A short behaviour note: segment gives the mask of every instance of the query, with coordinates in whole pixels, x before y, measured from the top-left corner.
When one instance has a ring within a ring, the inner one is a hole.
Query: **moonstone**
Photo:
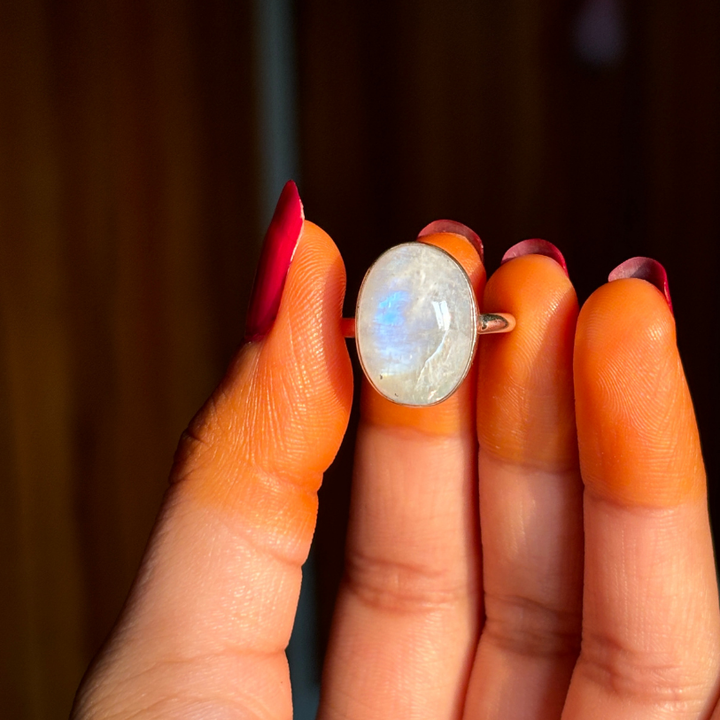
[[[471,366],[477,338],[477,308],[473,288],[464,270],[452,256],[437,247],[419,242],[396,245],[386,252],[375,262],[366,275],[359,293],[356,314],[356,343],[361,364],[370,382],[382,395],[396,403],[415,406],[428,406],[442,401],[456,390]]]

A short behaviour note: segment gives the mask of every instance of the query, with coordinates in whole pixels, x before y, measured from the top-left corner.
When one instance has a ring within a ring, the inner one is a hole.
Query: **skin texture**
[[[661,294],[647,282],[637,279],[621,279],[599,289],[586,305],[577,340],[579,350],[575,370],[578,400],[577,415],[583,446],[583,476],[589,490],[595,495],[614,502],[651,507],[672,507],[687,501],[697,501],[705,496],[705,474],[691,399],[676,346],[675,323]],[[615,451],[604,455],[602,449],[609,446]],[[614,424],[603,422],[606,417],[613,417]]]
[[[551,256],[517,253],[487,281],[476,247],[460,234],[431,232],[421,238],[449,251],[467,268],[486,311],[513,312],[519,324],[510,335],[482,337],[475,367],[456,395],[427,410],[399,408],[363,385],[346,565],[325,665],[320,713],[322,719],[574,719],[719,718],[720,618],[701,455],[692,407],[675,344],[675,323],[662,294],[646,280],[620,278],[598,289],[579,311],[570,279]],[[181,438],[166,498],[135,586],[118,624],[79,689],[74,718],[291,718],[291,698],[285,654],[317,511],[317,488],[345,433],[352,395],[351,367],[340,327],[345,274],[339,252],[322,230],[305,221],[274,325],[268,334],[241,347],[224,380]]]

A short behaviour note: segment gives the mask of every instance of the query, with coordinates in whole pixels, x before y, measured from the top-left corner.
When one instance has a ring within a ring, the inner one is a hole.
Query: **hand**
[[[474,370],[457,393],[441,405],[426,409],[399,408],[364,386],[345,572],[325,668],[320,718],[459,718],[546,719],[719,718],[720,618],[701,455],[692,406],[676,348],[674,319],[661,292],[643,279],[619,279],[596,290],[578,315],[575,292],[561,265],[550,257],[527,253],[502,265],[487,284],[479,254],[462,235],[441,233],[421,239],[444,247],[465,266],[487,310],[511,312],[519,323],[513,334],[483,338]],[[274,321],[252,319],[254,340],[243,345],[223,381],[181,439],[167,495],[132,594],[113,634],[82,684],[74,711],[75,718],[290,718],[291,696],[285,653],[316,517],[318,487],[345,433],[352,397],[351,367],[340,327],[345,270],[336,247],[322,230],[305,221]],[[275,230],[286,225],[287,205],[276,217]],[[272,282],[262,292],[272,300]]]

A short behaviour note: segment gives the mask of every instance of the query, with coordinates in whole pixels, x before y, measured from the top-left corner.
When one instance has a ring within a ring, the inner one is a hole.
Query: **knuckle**
[[[182,658],[166,657],[142,664],[136,669],[119,674],[117,668],[112,667],[99,679],[81,686],[71,716],[71,720],[87,720],[99,718],[106,720],[189,720],[194,718],[215,719],[241,718],[245,720],[268,720],[278,717],[277,709],[251,694],[235,688],[231,690],[213,681],[225,677],[230,666],[236,668],[244,659],[242,653],[231,650]]]
[[[711,680],[708,676],[708,669],[713,665],[699,658],[697,662],[692,662],[680,652],[647,648],[633,648],[607,633],[589,633],[585,632],[577,672],[609,693],[624,700],[672,708],[678,711],[706,702]]]
[[[517,595],[486,595],[486,621],[483,631],[483,638],[504,649],[520,655],[536,657],[578,657],[580,650],[581,626],[581,611],[551,607],[548,603]]]
[[[178,484],[200,467],[213,460],[218,450],[217,436],[217,411],[215,398],[211,397],[182,433],[174,457],[170,477],[170,485]]]
[[[421,561],[405,560],[356,551],[348,554],[343,584],[347,591],[364,604],[377,610],[393,613],[424,613],[445,609],[468,601],[474,591],[467,581],[445,568],[432,567]]]

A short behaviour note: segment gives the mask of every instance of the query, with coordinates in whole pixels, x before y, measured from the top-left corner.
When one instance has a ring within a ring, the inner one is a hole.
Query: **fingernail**
[[[255,278],[246,324],[245,341],[261,340],[270,330],[277,315],[288,270],[298,243],[304,219],[303,207],[294,181],[288,181],[282,191],[264,240],[263,247]]]
[[[506,262],[512,259],[526,255],[535,254],[543,255],[549,257],[557,262],[568,277],[569,275],[566,262],[560,250],[553,244],[543,239],[534,238],[522,241],[511,247],[504,255],[501,261],[501,264]]]
[[[663,265],[654,259],[645,257],[634,257],[618,265],[609,275],[608,280],[610,282],[620,279],[631,278],[638,278],[643,279],[651,283],[662,292],[666,300],[671,311],[674,314],[669,288],[667,273]]]
[[[422,229],[417,237],[420,238],[434,234],[444,232],[457,234],[464,237],[473,244],[481,259],[484,263],[484,249],[482,241],[478,235],[471,229],[462,223],[451,220],[437,220],[429,224]]]

